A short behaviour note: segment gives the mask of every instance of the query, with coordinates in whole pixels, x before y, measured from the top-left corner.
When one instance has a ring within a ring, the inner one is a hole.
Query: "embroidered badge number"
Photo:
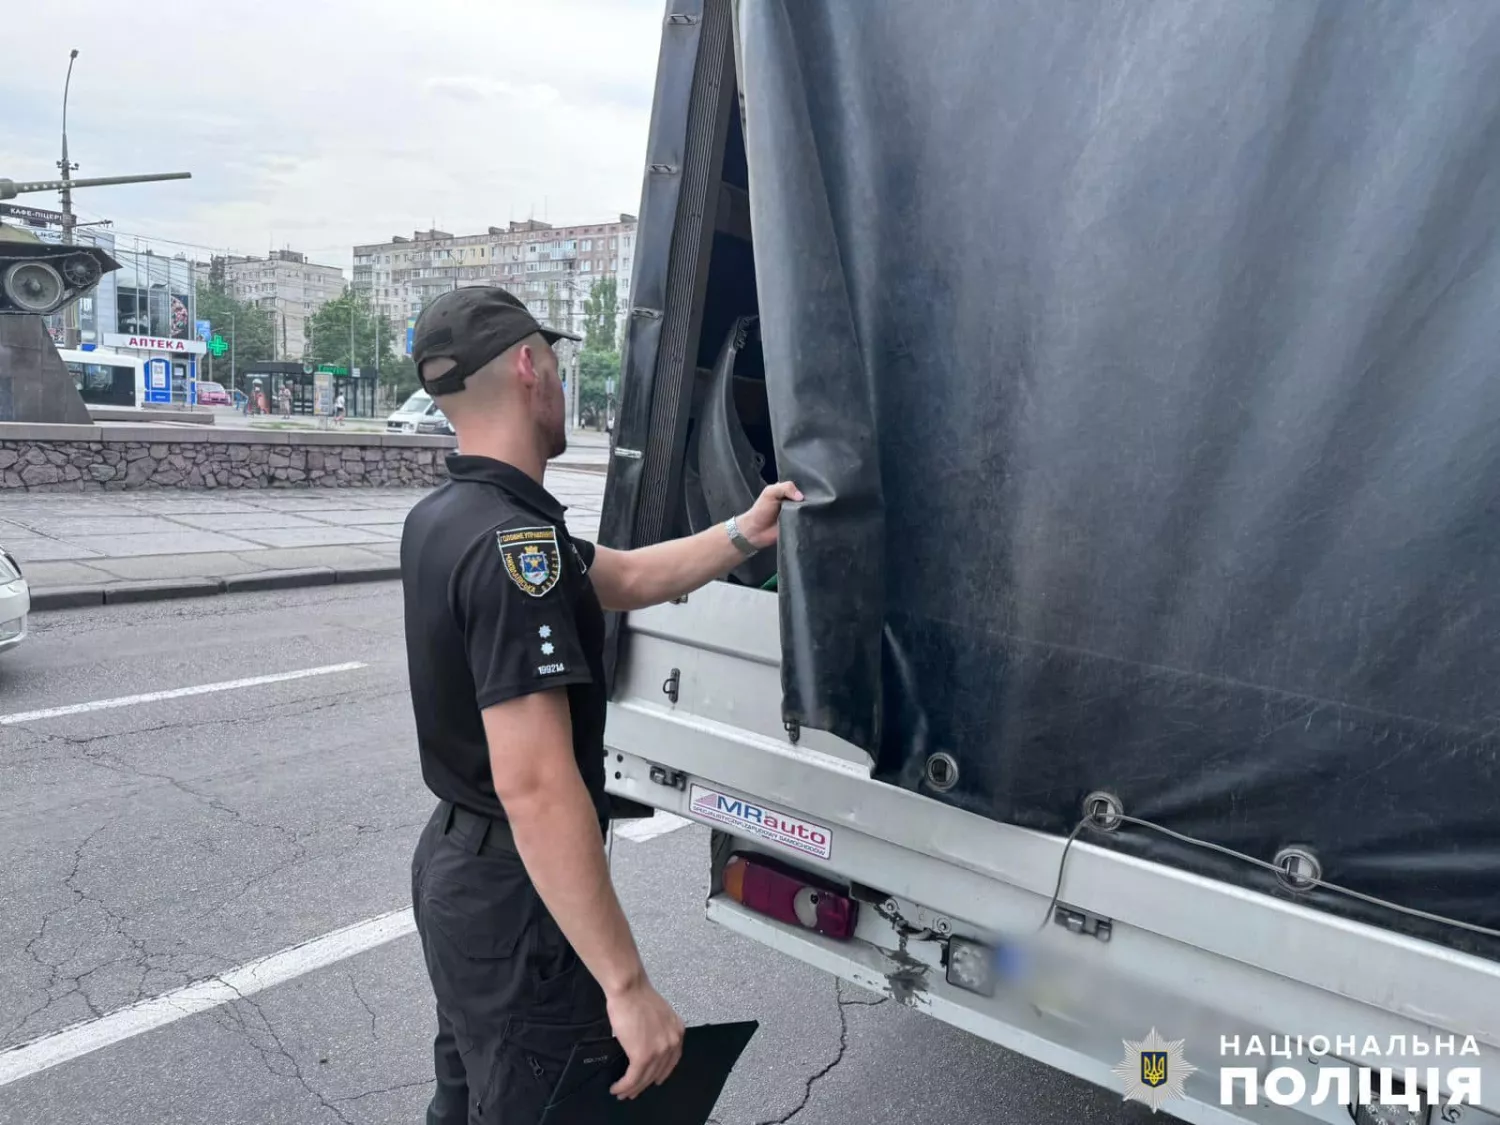
[[[555,528],[549,526],[497,531],[497,545],[502,555],[507,573],[516,586],[531,597],[541,597],[553,588],[561,576],[560,555]]]

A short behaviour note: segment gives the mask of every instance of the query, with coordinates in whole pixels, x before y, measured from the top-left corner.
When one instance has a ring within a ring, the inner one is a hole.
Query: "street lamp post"
[[[62,227],[64,244],[72,244],[75,219],[72,209],[71,184],[71,171],[75,170],[78,166],[70,161],[67,133],[67,113],[73,65],[79,53],[77,49],[71,49],[62,106],[61,159],[58,164],[61,174],[61,205],[63,217]]]
[[[75,218],[72,207],[71,184],[71,172],[78,167],[70,161],[67,133],[67,113],[73,64],[79,53],[76,48],[70,51],[62,108],[61,159],[58,165],[61,175],[62,240],[65,245],[72,245],[74,241]],[[73,349],[79,346],[81,335],[79,327],[77,304],[73,301],[64,312],[64,340],[66,347]]]

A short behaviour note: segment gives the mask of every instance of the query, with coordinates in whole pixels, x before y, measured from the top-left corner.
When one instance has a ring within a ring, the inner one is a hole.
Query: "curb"
[[[373,564],[340,568],[321,567],[263,572],[220,579],[194,578],[84,586],[61,586],[31,591],[31,613],[60,610],[202,597],[226,594],[270,591],[399,580],[401,574],[399,564]]]

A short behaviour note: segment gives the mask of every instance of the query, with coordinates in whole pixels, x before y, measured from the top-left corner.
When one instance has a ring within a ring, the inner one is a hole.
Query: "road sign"
[[[229,350],[229,344],[223,339],[221,335],[215,334],[208,343],[208,350],[214,357],[219,358],[226,354]]]
[[[207,342],[212,335],[212,329],[210,320],[196,320],[196,333],[199,338]]]
[[[361,369],[358,367],[353,367],[351,374],[353,378],[357,379],[361,377]]]
[[[33,226],[61,226],[65,216],[60,212],[11,204],[0,204],[0,216],[6,216],[23,221]]]
[[[348,369],[342,366],[330,364],[323,364],[316,369],[320,373],[325,373],[340,376],[346,376],[348,373]]]

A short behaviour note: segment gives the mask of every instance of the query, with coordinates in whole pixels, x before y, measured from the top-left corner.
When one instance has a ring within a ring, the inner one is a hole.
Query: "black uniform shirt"
[[[571,713],[573,746],[580,771],[602,820],[608,818],[604,791],[603,736],[606,708],[603,662],[604,616],[587,572],[595,554],[592,543],[572,540],[564,524],[564,507],[539,484],[513,466],[489,458],[454,454],[448,458],[450,480],[416,504],[405,521],[401,550],[409,676],[424,780],[437,797],[501,820],[504,814],[495,792],[481,710],[534,692],[566,686]]]

